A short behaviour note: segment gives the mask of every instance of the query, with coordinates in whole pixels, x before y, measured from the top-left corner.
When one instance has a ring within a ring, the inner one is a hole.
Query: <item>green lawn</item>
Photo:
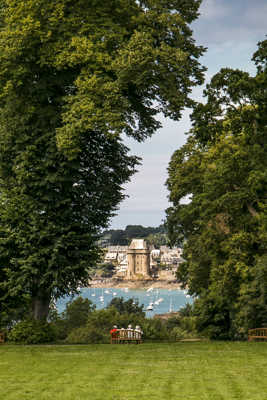
[[[208,399],[215,400],[226,399],[267,400],[267,343],[256,343],[206,342],[184,343],[145,343],[141,345],[92,345],[70,346],[18,346],[4,345],[0,346],[0,400],[47,400],[51,399],[78,400],[82,399],[103,400],[159,400],[163,399],[200,400]]]

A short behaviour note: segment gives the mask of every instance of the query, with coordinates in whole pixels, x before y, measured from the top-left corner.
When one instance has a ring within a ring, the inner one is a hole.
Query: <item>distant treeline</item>
[[[103,245],[128,245],[133,238],[143,238],[148,239],[149,243],[153,244],[157,246],[167,244],[168,241],[165,227],[163,224],[157,227],[144,227],[141,225],[127,225],[124,230],[119,229],[114,231],[114,229],[103,232],[101,241]]]

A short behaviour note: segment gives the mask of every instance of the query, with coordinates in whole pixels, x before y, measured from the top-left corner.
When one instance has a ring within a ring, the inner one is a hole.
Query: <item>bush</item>
[[[180,327],[179,328],[178,326],[173,328],[170,334],[170,339],[174,341],[178,341],[189,337],[190,336],[188,332],[184,330]]]
[[[166,328],[164,324],[158,319],[145,319],[143,324],[142,329],[144,333],[144,339],[151,340],[164,340],[168,339],[168,333]]]
[[[48,323],[44,321],[29,320],[25,320],[20,322],[16,324],[8,334],[7,339],[12,342],[16,343],[27,344],[34,344],[47,343],[55,341],[56,334],[52,326]]]
[[[108,343],[109,341],[109,334],[106,333],[108,332],[104,332],[97,328],[92,327],[87,325],[79,328],[74,329],[67,337],[65,341],[66,343],[73,344],[81,344],[100,343]]]

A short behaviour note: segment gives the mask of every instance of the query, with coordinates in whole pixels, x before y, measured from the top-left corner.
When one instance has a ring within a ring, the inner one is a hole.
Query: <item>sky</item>
[[[255,67],[251,60],[252,55],[256,51],[258,42],[266,39],[267,29],[267,0],[202,0],[199,18],[191,26],[196,43],[208,48],[205,54],[200,60],[201,64],[205,65],[208,69],[206,73],[206,82],[223,67],[236,68],[249,72],[253,75],[255,71]],[[116,216],[111,219],[110,229],[123,229],[128,225],[159,226],[165,218],[165,210],[171,205],[168,201],[168,192],[165,184],[167,177],[167,170],[170,159],[173,153],[186,142],[186,133],[190,128],[190,110],[184,110],[181,121],[172,121],[159,116],[162,126],[151,138],[142,143],[137,143],[129,138],[124,141],[132,153],[142,158],[142,165],[139,166],[138,171],[124,187],[127,198],[120,204]],[[203,86],[193,89],[192,98],[201,100]]]

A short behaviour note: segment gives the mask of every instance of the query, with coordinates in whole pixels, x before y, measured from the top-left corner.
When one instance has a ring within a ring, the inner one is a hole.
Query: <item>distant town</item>
[[[147,280],[154,279],[172,281],[176,279],[176,272],[179,264],[183,262],[182,255],[182,248],[178,247],[171,248],[165,245],[160,246],[158,250],[144,239],[132,239],[132,240],[129,246],[114,245],[104,248],[104,265],[112,265],[114,268],[113,273],[114,273],[113,277],[120,278],[126,280]]]

